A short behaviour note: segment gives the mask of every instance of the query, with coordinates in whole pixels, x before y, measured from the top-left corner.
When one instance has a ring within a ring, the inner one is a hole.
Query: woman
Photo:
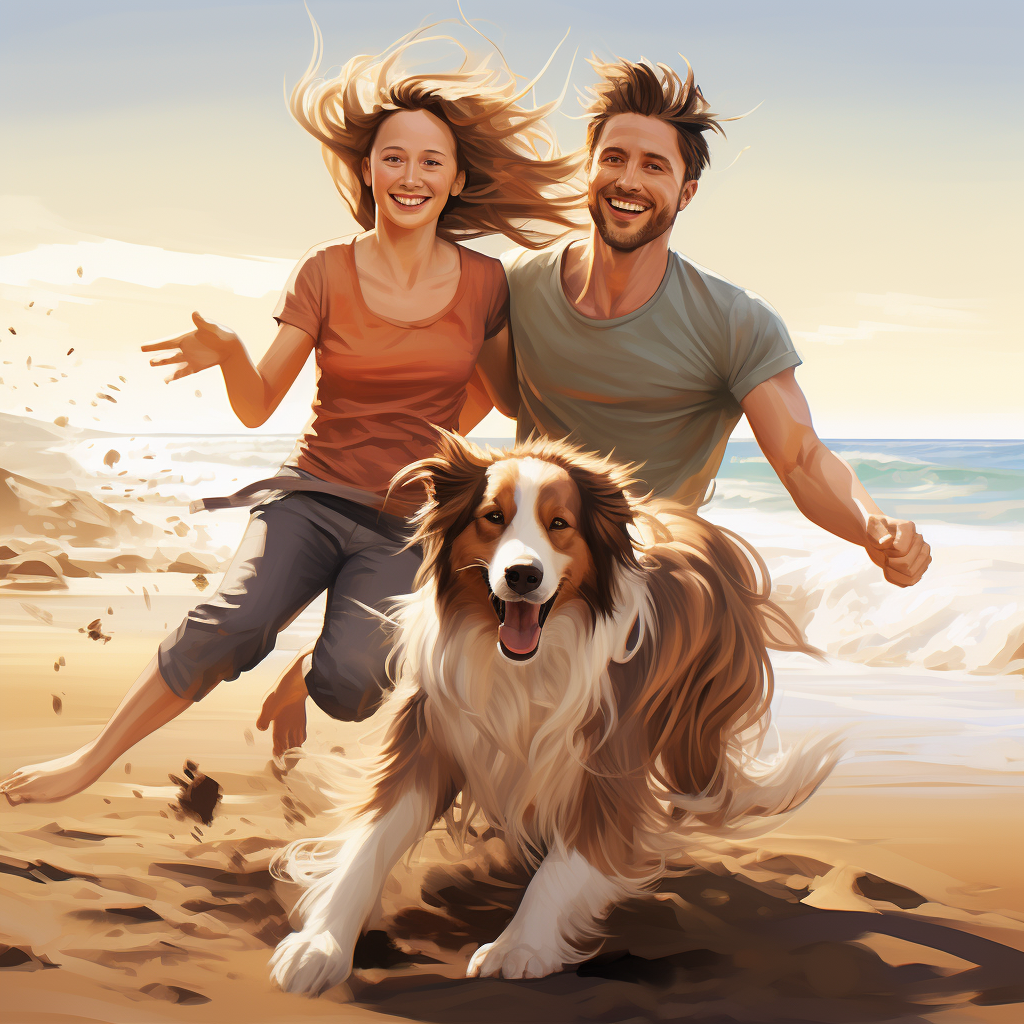
[[[581,197],[566,186],[580,165],[574,157],[560,157],[544,117],[555,104],[527,110],[517,102],[535,83],[517,88],[510,70],[462,66],[451,73],[397,76],[396,62],[422,35],[414,32],[377,57],[355,56],[332,80],[315,79],[323,44],[316,24],[314,58],[291,94],[291,112],[321,143],[331,177],[365,233],[345,244],[319,247],[301,260],[274,313],[281,329],[257,368],[237,335],[194,314],[195,331],[143,349],[171,353],[151,364],[179,366],[168,381],[219,365],[233,410],[247,426],[257,426],[272,415],[312,350],[317,356],[317,393],[311,425],[270,489],[280,495],[256,508],[237,552],[216,594],[191,612],[140,676],[97,739],[64,758],[21,768],[0,783],[10,803],[60,800],[86,788],[135,743],[185,710],[220,682],[254,666],[274,648],[277,633],[323,590],[329,590],[324,632],[305,668],[303,688],[334,718],[357,721],[373,711],[385,686],[383,634],[363,608],[409,590],[420,559],[403,549],[405,517],[418,505],[421,494],[387,492],[394,472],[434,451],[434,426],[457,427],[470,390],[502,409],[512,414],[516,403],[506,322],[508,293],[500,263],[454,243],[499,231],[520,244],[539,248],[551,238],[516,225],[537,218],[567,228]],[[263,726],[306,700],[288,673],[260,716]]]

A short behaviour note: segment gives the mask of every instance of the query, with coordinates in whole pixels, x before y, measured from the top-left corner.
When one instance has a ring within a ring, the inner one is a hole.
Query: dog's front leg
[[[436,795],[414,786],[399,796],[388,809],[374,818],[369,813],[330,841],[340,844],[329,873],[308,888],[296,907],[303,923],[301,930],[290,934],[278,945],[270,961],[272,977],[285,991],[315,995],[345,980],[351,971],[354,946],[368,918],[378,905],[384,881],[398,860],[429,828],[435,815]]]
[[[544,859],[525,893],[519,909],[505,930],[495,942],[483,945],[473,955],[467,969],[467,977],[500,976],[507,978],[540,978],[559,970],[565,965],[579,962],[590,955],[579,948],[601,935],[601,922],[613,905],[627,893],[622,886],[596,869],[576,850],[567,854],[551,853]]]

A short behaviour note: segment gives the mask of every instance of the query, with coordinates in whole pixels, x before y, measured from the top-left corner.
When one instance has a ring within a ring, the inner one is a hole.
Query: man
[[[515,250],[504,257],[511,295],[511,320],[520,390],[518,440],[534,432],[576,440],[591,449],[643,465],[638,474],[645,489],[695,508],[701,503],[719,467],[729,435],[744,413],[764,454],[805,516],[826,530],[864,548],[890,583],[903,587],[917,583],[930,561],[930,549],[911,522],[883,515],[849,466],[827,449],[814,432],[807,403],[793,372],[801,361],[778,314],[762,298],[723,279],[668,248],[675,217],[692,201],[709,155],[704,132],[721,129],[689,71],[685,81],[665,65],[590,62],[602,77],[588,111],[588,202],[592,223],[588,239],[538,253]]]

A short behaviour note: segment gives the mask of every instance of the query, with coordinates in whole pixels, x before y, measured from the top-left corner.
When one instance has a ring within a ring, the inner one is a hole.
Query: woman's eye
[[[560,530],[567,529],[569,524],[563,519],[559,517],[555,517],[550,524],[550,529],[555,530]]]
[[[503,514],[499,509],[486,514],[484,517],[488,521],[499,525],[504,523],[504,518]]]

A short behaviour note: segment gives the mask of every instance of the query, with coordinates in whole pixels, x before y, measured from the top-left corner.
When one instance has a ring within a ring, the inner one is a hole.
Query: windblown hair
[[[714,130],[725,136],[720,122],[736,118],[723,118],[710,112],[710,108],[694,78],[693,70],[687,61],[687,74],[684,81],[673,69],[664,64],[653,65],[642,59],[639,64],[623,59],[606,63],[594,57],[588,61],[601,77],[600,83],[588,89],[593,98],[585,112],[592,116],[587,129],[586,146],[592,161],[604,125],[613,115],[629,113],[655,117],[676,128],[678,145],[686,167],[686,180],[698,180],[710,159],[708,143],[703,133]]]
[[[465,172],[466,184],[458,196],[449,198],[438,225],[438,235],[453,242],[498,233],[527,248],[540,249],[580,223],[571,215],[584,205],[585,196],[573,181],[583,162],[581,154],[561,155],[554,132],[544,120],[562,100],[528,108],[520,103],[540,77],[522,85],[497,51],[499,68],[491,67],[491,55],[475,63],[470,51],[450,37],[426,36],[427,27],[406,35],[379,54],[353,56],[333,78],[316,78],[323,52],[322,34],[314,21],[315,46],[311,62],[292,90],[289,106],[294,119],[321,143],[326,165],[341,196],[362,229],[370,230],[375,223],[375,202],[361,172],[362,159],[368,156],[380,124],[396,110],[426,110],[446,124],[456,139],[458,169]],[[398,66],[413,45],[440,39],[453,43],[463,53],[460,67],[445,73],[404,73]],[[524,226],[526,221],[543,221],[563,229],[552,233]]]

